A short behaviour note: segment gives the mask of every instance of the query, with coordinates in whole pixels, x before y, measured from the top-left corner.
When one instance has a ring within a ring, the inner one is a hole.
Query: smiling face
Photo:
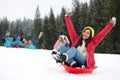
[[[89,38],[91,34],[91,31],[89,29],[85,29],[82,33],[82,37],[84,41],[85,40]]]

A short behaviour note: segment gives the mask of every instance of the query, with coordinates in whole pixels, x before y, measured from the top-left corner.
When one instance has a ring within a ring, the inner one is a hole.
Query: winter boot
[[[66,61],[67,61],[68,58],[66,54],[57,54],[56,59],[56,63],[61,63],[61,64]]]
[[[43,34],[43,32],[40,32],[38,38],[41,38]]]
[[[76,61],[74,61],[69,65],[72,67],[77,67]]]
[[[60,52],[58,52],[54,50],[52,52],[52,56],[56,61],[56,63],[61,63],[62,61],[60,57]]]
[[[56,55],[58,53],[56,51],[52,51],[52,55]]]
[[[68,58],[67,54],[64,53],[60,55],[61,60],[64,62],[68,60]]]
[[[74,61],[70,64],[69,65],[66,61],[65,63],[67,66],[74,67],[78,67],[77,63],[75,62],[77,61]]]

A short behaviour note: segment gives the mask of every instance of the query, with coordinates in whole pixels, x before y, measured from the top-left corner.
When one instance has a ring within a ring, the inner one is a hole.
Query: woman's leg
[[[11,45],[15,47],[15,46],[19,44],[20,38],[18,36],[14,42],[11,42]]]
[[[68,47],[64,45],[62,45],[59,50],[60,53],[62,54],[67,52],[69,48],[70,47]]]
[[[79,63],[77,64],[85,65],[86,61],[85,57],[75,48],[72,48],[68,50],[67,53],[64,54],[67,54],[68,58],[69,59],[65,61],[69,64],[71,64],[71,60],[75,60],[75,61]]]
[[[19,41],[18,45],[23,48],[25,47],[25,44],[23,42]]]
[[[40,40],[40,38],[36,38],[33,43],[33,45],[35,45],[36,46]]]
[[[69,48],[70,47],[68,47],[64,45],[62,45],[58,51],[59,52],[55,51],[52,51],[52,56],[56,61],[57,62],[62,62],[59,56],[60,55],[67,52]],[[74,60],[69,60],[71,62]]]

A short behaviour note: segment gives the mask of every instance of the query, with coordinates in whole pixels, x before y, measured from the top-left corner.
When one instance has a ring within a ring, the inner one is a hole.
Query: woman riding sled
[[[95,36],[94,35],[94,29],[92,27],[88,26],[83,29],[81,34],[79,37],[77,34],[75,31],[75,30],[69,15],[66,15],[65,18],[66,23],[68,31],[72,44],[71,48],[64,53],[57,54],[59,53],[57,52],[51,55],[56,55],[56,60],[61,61],[62,64],[63,62],[67,64],[68,66],[77,67],[81,67],[83,66],[87,68],[94,68],[95,66],[94,51],[97,46],[104,38],[112,29],[115,26],[116,22],[116,18],[114,17],[113,16],[109,23],[109,24]],[[59,49],[64,50],[65,46],[64,48],[63,46]]]

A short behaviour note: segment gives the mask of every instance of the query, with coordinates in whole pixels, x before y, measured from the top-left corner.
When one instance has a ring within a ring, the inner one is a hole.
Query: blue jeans
[[[64,46],[63,45],[60,49],[60,52],[64,52],[68,55],[68,60],[66,61],[69,65],[74,61],[78,62],[77,63],[77,64],[82,65],[86,65],[86,58],[75,48],[70,48],[69,50]],[[62,54],[64,53],[60,53]]]
[[[62,45],[58,51],[62,54],[67,52],[69,50],[69,46],[63,45]]]
[[[18,45],[23,48],[25,45],[24,43],[20,41],[20,37],[17,37],[15,41],[10,43],[12,44],[10,45],[14,46]]]
[[[40,40],[40,38],[36,38],[33,43],[33,45],[35,45],[36,46]]]

